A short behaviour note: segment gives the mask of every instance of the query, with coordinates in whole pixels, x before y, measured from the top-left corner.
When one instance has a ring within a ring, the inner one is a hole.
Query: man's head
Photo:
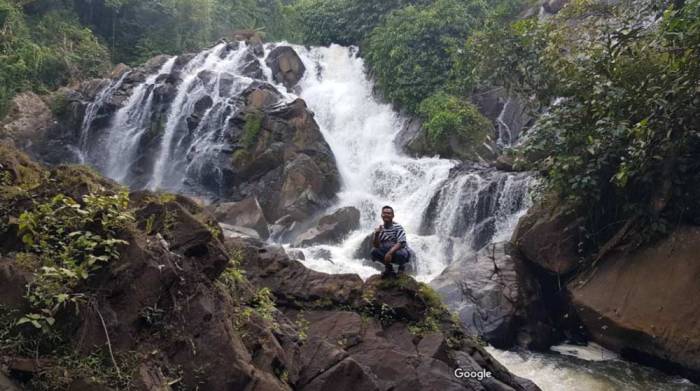
[[[388,224],[393,222],[394,214],[393,208],[390,206],[384,206],[383,208],[382,206],[381,217],[385,224]]]

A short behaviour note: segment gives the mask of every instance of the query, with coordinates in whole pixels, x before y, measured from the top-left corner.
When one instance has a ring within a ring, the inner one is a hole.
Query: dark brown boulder
[[[248,278],[253,285],[269,287],[282,304],[292,306],[307,302],[319,302],[339,304],[348,304],[360,299],[363,282],[356,274],[343,274],[331,275],[310,270],[298,261],[290,259],[281,247],[277,248],[251,246],[245,239],[233,238],[226,241],[227,246],[232,249],[240,249],[244,252],[242,266],[246,270]]]
[[[297,83],[303,76],[306,70],[305,66],[294,49],[288,46],[278,46],[269,53],[266,60],[266,64],[271,68],[274,80],[282,84],[289,89],[295,86]]]
[[[678,372],[694,381],[700,381],[700,304],[700,261],[700,227],[681,226],[660,242],[632,253],[612,252],[599,262],[596,270],[589,274],[583,274],[570,283],[571,302],[593,340],[608,348],[619,352],[626,358]]]
[[[255,197],[251,197],[238,202],[230,202],[213,204],[207,208],[219,222],[235,226],[245,227],[255,230],[261,239],[266,240],[269,236],[268,223],[265,218],[264,214],[260,205]]]
[[[298,99],[288,104],[260,111],[246,112],[234,119],[234,132],[237,136],[239,148],[234,151],[231,164],[236,184],[232,192],[243,197],[257,197],[267,221],[274,222],[286,215],[290,215],[290,222],[304,220],[309,216],[331,205],[340,186],[338,169],[332,152],[322,135],[318,126],[303,100]]]
[[[322,217],[318,222],[316,226],[306,231],[297,237],[295,246],[302,247],[318,244],[338,243],[351,232],[355,230],[359,227],[360,219],[360,211],[353,207],[345,207],[339,209],[333,213]]]
[[[545,11],[551,14],[556,14],[570,1],[568,0],[547,0],[542,3],[542,7],[543,7]]]
[[[537,390],[536,386],[529,381],[515,377],[493,360],[487,352],[464,337],[460,327],[451,321],[449,313],[443,309],[439,298],[425,286],[408,277],[395,280],[383,280],[376,276],[364,283],[354,275],[328,275],[308,270],[299,262],[290,260],[282,249],[266,247],[247,239],[231,239],[226,242],[229,249],[242,252],[242,264],[253,285],[268,287],[275,296],[278,308],[297,324],[307,324],[305,334],[308,339],[302,344],[299,376],[295,388],[302,390],[315,390],[330,387],[340,390],[357,389],[358,384],[369,389],[425,390]],[[467,358],[470,366],[464,369],[487,370],[495,376],[484,383],[455,378],[453,370]],[[437,327],[434,331],[423,330]]]
[[[576,269],[580,262],[579,246],[583,241],[581,229],[582,225],[581,219],[572,212],[567,210],[562,206],[550,201],[543,201],[530,209],[526,215],[520,219],[513,235],[512,241],[525,258],[548,272],[562,275],[570,273]]]
[[[31,92],[25,92],[16,95],[11,102],[9,111],[0,124],[0,140],[5,139],[14,141],[17,146],[21,148],[29,148],[33,142],[44,137],[47,130],[53,125],[56,120],[54,115],[46,103],[37,95]]]
[[[362,390],[379,390],[375,377],[367,368],[361,365],[352,358],[347,358],[325,371],[319,376],[313,379],[310,383],[302,387],[303,391],[321,391],[331,389],[339,391],[344,390],[348,391],[361,389]]]

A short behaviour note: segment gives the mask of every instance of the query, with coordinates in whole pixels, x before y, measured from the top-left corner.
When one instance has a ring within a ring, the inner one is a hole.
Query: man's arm
[[[381,224],[379,227],[375,229],[373,236],[372,244],[373,248],[379,248],[380,245],[379,238],[382,228]]]
[[[391,248],[387,253],[385,257],[385,262],[390,262],[393,257],[393,256],[397,251],[406,246],[406,236],[405,232],[401,227],[397,233],[397,243],[391,247]]]

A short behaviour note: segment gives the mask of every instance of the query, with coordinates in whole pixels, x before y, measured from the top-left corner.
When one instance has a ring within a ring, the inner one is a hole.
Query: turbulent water
[[[667,375],[654,369],[637,365],[620,359],[614,354],[594,344],[584,347],[565,345],[553,347],[552,353],[536,353],[524,351],[516,352],[503,351],[491,348],[487,349],[496,359],[516,375],[532,380],[544,391],[664,391],[668,390],[683,391],[699,391],[700,387],[684,379]]]
[[[530,205],[528,191],[533,179],[527,173],[506,173],[478,165],[460,166],[457,162],[436,157],[418,159],[404,155],[394,141],[405,125],[405,119],[373,96],[373,84],[366,76],[363,62],[354,49],[337,46],[315,48],[295,47],[308,70],[295,91],[307,102],[336,158],[342,181],[337,203],[326,212],[345,206],[355,206],[361,213],[361,227],[339,245],[304,248],[307,267],[330,273],[349,272],[367,277],[378,272],[355,255],[360,244],[379,222],[380,207],[387,204],[394,207],[397,221],[407,229],[409,245],[417,253],[416,274],[419,280],[428,281],[438,275],[451,261],[477,250],[487,243],[509,239],[515,224]],[[115,113],[96,146],[90,149],[91,125],[104,100],[119,88],[126,75],[108,85],[87,108],[79,145],[75,146],[83,160],[92,163],[104,173],[126,185],[191,193],[203,180],[224,185],[219,155],[225,154],[224,125],[242,108],[237,96],[254,80],[239,73],[247,48],[243,45],[235,50],[223,43],[198,54],[188,61],[176,75],[172,74],[177,58],[171,58],[133,90],[125,104]],[[532,379],[545,390],[691,389],[694,385],[613,358],[591,362],[565,355],[504,352],[492,349],[495,357],[517,374]],[[143,140],[153,129],[152,107],[157,104],[156,92],[168,77],[178,77],[177,90],[167,110],[156,152],[138,161],[137,156]],[[508,124],[506,110],[497,120],[501,146],[513,144],[519,131]],[[211,99],[195,126],[188,122],[203,99]],[[278,84],[279,93],[291,101],[297,97]],[[259,58],[268,82],[272,83],[270,71]]]
[[[383,205],[390,205],[395,209],[396,220],[407,230],[409,246],[417,253],[416,272],[418,279],[428,281],[440,273],[452,260],[475,250],[492,240],[505,240],[512,231],[513,224],[528,206],[528,188],[531,180],[528,175],[504,173],[485,168],[456,168],[457,162],[436,157],[415,159],[402,154],[394,140],[406,122],[389,105],[379,102],[373,95],[373,85],[366,77],[363,61],[349,48],[333,46],[326,48],[295,47],[309,71],[300,82],[301,96],[315,114],[318,123],[337,160],[343,184],[337,207],[353,206],[361,211],[361,228],[338,246],[319,246],[305,250],[307,266],[326,272],[354,272],[365,278],[377,271],[353,256],[363,240],[380,222],[379,211]]]

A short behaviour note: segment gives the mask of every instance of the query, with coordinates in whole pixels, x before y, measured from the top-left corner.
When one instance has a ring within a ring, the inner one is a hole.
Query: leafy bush
[[[550,25],[543,26],[530,22],[506,30],[510,38],[504,40],[492,35],[491,42],[503,42],[506,48],[490,59],[495,63],[484,67],[505,70],[511,62],[520,61],[519,53],[526,53],[524,67],[516,68],[508,82],[529,96],[535,97],[540,107],[550,106],[531,132],[521,154],[544,173],[547,189],[585,216],[591,248],[595,250],[617,233],[625,234],[630,227],[635,227],[637,244],[667,232],[669,223],[698,219],[697,208],[700,195],[700,139],[698,126],[700,122],[698,90],[700,83],[700,1],[693,0],[680,9],[669,8],[660,12],[652,6],[639,11],[635,8],[622,6],[613,12],[607,11],[601,16],[600,9],[571,21],[565,13]],[[648,23],[655,15],[661,15],[655,24]],[[494,55],[483,48],[482,58]]]
[[[451,55],[458,50],[473,28],[486,11],[484,4],[476,1],[470,2],[454,0],[439,0],[426,7],[409,6],[392,13],[383,24],[374,29],[368,38],[365,53],[367,61],[376,77],[377,85],[387,99],[412,112],[416,111],[421,101],[444,87],[449,78],[452,66]]]
[[[431,150],[448,157],[453,151],[453,144],[462,147],[462,151],[455,151],[464,158],[471,158],[482,144],[493,127],[489,120],[483,116],[473,104],[466,100],[443,92],[439,92],[421,102],[418,112],[424,119],[423,126],[427,132],[427,141]]]
[[[109,56],[105,47],[101,45],[89,29],[81,27],[75,15],[68,11],[52,11],[29,20],[25,16],[21,8],[7,0],[0,0],[0,117],[6,112],[8,103],[16,92],[29,89],[43,91],[54,88],[71,80],[96,76],[108,69]]]
[[[78,290],[79,285],[105,264],[119,257],[118,246],[128,243],[118,238],[119,234],[133,218],[128,211],[128,193],[123,192],[116,195],[88,195],[84,197],[82,205],[68,197],[59,194],[47,202],[36,206],[33,210],[22,213],[19,220],[20,233],[27,252],[35,257],[36,263],[34,278],[28,287],[26,296],[34,312],[24,316],[18,323],[30,323],[39,328],[47,328],[54,324],[54,315],[68,303],[77,304],[86,298],[85,293]]]
[[[344,45],[360,45],[371,31],[383,21],[393,11],[412,4],[428,4],[430,1],[420,0],[389,0],[383,1],[361,0],[302,0],[295,5],[295,9],[303,23],[304,42],[308,44],[329,45],[333,43]]]
[[[258,137],[262,128],[264,116],[261,112],[257,111],[246,113],[245,118],[245,122],[243,130],[242,141],[243,146],[248,149],[256,145],[258,141]]]

